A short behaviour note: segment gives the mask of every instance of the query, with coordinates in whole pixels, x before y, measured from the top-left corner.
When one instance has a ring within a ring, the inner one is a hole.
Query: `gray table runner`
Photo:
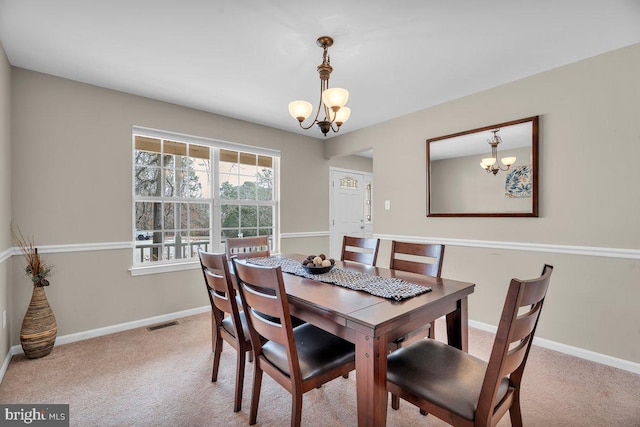
[[[246,261],[258,265],[270,267],[275,267],[280,266],[283,272],[307,278],[348,288],[354,290],[363,291],[376,296],[392,299],[399,301],[416,296],[423,293],[431,291],[431,287],[424,286],[408,282],[402,279],[394,278],[386,278],[359,272],[348,271],[336,268],[327,273],[317,275],[308,273],[302,266],[300,262],[289,258],[273,256],[269,257],[247,258]]]

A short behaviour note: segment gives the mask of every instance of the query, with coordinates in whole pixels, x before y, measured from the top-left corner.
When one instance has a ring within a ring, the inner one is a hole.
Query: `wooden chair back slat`
[[[257,333],[269,340],[277,342],[283,345],[287,340],[287,335],[281,320],[282,310],[279,306],[279,301],[275,295],[263,288],[255,288],[242,282],[242,290],[248,307],[251,307],[249,311],[253,325]],[[270,318],[265,317],[265,315],[270,316]],[[277,318],[280,322],[275,321]]]
[[[406,242],[396,241],[392,241],[392,252],[397,253],[407,254],[435,258],[439,258],[442,256],[444,245],[438,244],[429,244]]]
[[[254,287],[243,282],[242,284],[245,292],[244,296],[249,306],[257,310],[262,313],[272,317],[280,318],[281,314],[281,308],[279,307],[279,303],[274,293],[265,288],[260,288]]]
[[[433,265],[430,264],[428,265],[414,261],[396,259],[393,263],[393,267],[389,267],[394,270],[398,270],[420,274],[424,274],[434,276]]]
[[[352,252],[346,251],[344,257],[343,261],[350,261],[357,262],[363,264],[370,265],[374,265],[372,255],[368,253]]]
[[[371,238],[364,238],[348,236],[343,236],[343,243],[341,255],[341,261],[352,261],[372,266],[376,264],[380,241],[379,239]]]
[[[278,323],[266,318],[259,313],[252,309],[250,311],[252,324],[258,334],[266,339],[282,345],[286,344],[288,339],[285,328],[281,323]]]
[[[240,259],[259,257],[266,257],[270,256],[269,241],[269,236],[258,236],[256,237],[234,238],[227,238],[225,245],[225,252],[228,259],[234,256]]]
[[[521,341],[518,345],[511,349],[509,351],[502,364],[500,377],[504,377],[511,374],[513,372],[520,366],[526,357],[526,353],[529,347],[529,338],[528,338]]]
[[[547,288],[541,285],[537,286],[535,285],[525,286],[522,292],[519,303],[519,307],[531,306],[537,304],[543,299],[546,294]]]
[[[511,337],[512,343],[524,339],[531,334],[535,326],[539,316],[539,312],[541,308],[541,304],[535,304],[531,310],[524,314],[519,316],[514,322],[512,328]]]
[[[215,306],[224,312],[231,313],[233,309],[227,291],[222,290],[218,289],[223,285],[226,286],[226,284],[223,277],[212,273],[207,271],[205,274],[206,280],[209,287],[209,292]]]

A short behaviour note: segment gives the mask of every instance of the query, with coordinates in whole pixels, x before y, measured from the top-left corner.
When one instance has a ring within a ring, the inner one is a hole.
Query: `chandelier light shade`
[[[343,123],[347,121],[350,116],[351,111],[349,107],[341,107],[338,111],[335,116],[335,122],[338,127],[342,125]]]
[[[330,75],[333,70],[328,53],[328,48],[333,45],[333,38],[324,36],[317,39],[317,45],[323,49],[323,62],[317,68],[321,80],[320,89],[320,98],[316,112],[313,121],[306,126],[302,123],[313,113],[313,108],[312,104],[306,101],[300,100],[293,101],[289,103],[289,112],[293,118],[297,119],[301,128],[308,129],[317,124],[322,133],[326,136],[329,131],[338,132],[343,124],[348,120],[351,112],[349,108],[345,106],[348,100],[349,93],[346,89],[340,88],[329,88],[329,81]]]
[[[313,109],[312,104],[306,101],[300,100],[290,102],[289,107],[289,111],[292,116],[297,119],[301,122],[305,120],[309,116],[310,116]]]
[[[483,158],[479,165],[488,173],[492,173],[495,177],[499,171],[505,171],[509,170],[510,166],[514,164],[516,160],[516,157],[503,157],[498,162],[497,153],[498,146],[502,141],[502,140],[498,133],[501,129],[496,129],[491,131],[493,132],[493,137],[487,141],[491,147],[491,157]],[[504,168],[500,166],[504,164]]]
[[[345,106],[349,95],[347,89],[337,88],[330,88],[332,89],[327,89],[322,92],[322,100],[325,105],[330,109],[335,112],[341,108]]]

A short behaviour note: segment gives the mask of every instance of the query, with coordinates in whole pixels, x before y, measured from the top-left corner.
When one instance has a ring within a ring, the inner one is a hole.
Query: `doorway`
[[[330,257],[338,259],[341,253],[343,236],[368,237],[373,237],[373,212],[372,208],[373,182],[373,174],[365,172],[334,168],[330,168]]]

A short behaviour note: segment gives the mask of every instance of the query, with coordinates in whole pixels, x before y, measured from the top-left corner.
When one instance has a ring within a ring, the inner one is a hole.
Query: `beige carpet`
[[[69,403],[71,426],[247,426],[253,365],[249,363],[246,370],[243,410],[238,413],[232,413],[235,361],[235,351],[226,345],[222,356],[218,383],[210,383],[212,357],[209,314],[203,314],[178,320],[179,325],[153,331],[143,328],[56,347],[48,357],[30,361],[22,355],[13,357],[0,388],[0,403]],[[522,395],[524,426],[640,426],[640,376],[534,346],[531,352],[524,380]],[[351,427],[356,425],[355,372],[347,379],[337,379],[304,395],[303,426],[342,426]],[[265,374],[258,416],[258,426],[289,426],[290,395]],[[446,425],[432,416],[422,417],[416,408],[402,401],[400,411],[388,410],[387,426],[440,426]],[[470,329],[470,352],[486,360],[493,338],[493,334]],[[499,423],[502,427],[511,425],[507,416]],[[444,328],[440,322],[439,335]]]

